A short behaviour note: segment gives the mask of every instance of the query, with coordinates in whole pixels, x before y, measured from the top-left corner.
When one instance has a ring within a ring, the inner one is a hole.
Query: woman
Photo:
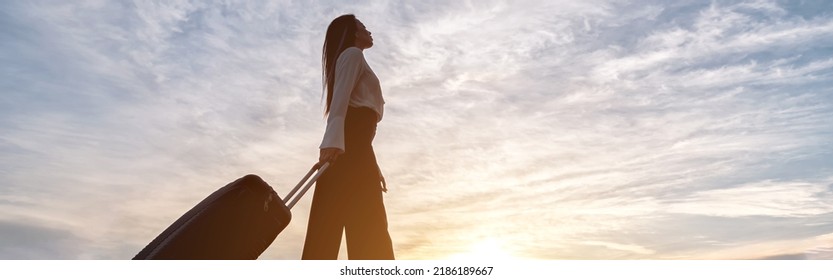
[[[349,259],[394,259],[392,244],[387,228],[387,220],[382,195],[385,185],[378,167],[372,145],[377,123],[382,119],[384,102],[379,81],[363,57],[363,50],[374,46],[371,34],[354,15],[343,15],[333,20],[328,28],[323,48],[322,59],[324,87],[327,93],[326,106],[327,126],[320,148],[319,165],[329,161],[330,166],[318,180],[313,198],[302,259],[337,259],[342,233],[345,232]]]

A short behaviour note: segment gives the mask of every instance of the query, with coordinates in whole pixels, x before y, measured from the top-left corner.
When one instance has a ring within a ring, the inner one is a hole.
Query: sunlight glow
[[[477,243],[473,244],[468,252],[463,252],[449,256],[449,259],[454,260],[504,260],[517,259],[517,257],[512,255],[505,249],[501,241],[494,239],[487,239]]]

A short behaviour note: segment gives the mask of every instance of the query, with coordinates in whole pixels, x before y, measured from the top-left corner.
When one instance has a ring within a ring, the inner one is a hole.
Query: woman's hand
[[[324,148],[320,150],[320,153],[318,165],[320,166],[324,164],[325,163],[330,162],[330,163],[334,162],[337,158],[342,152],[340,149],[336,148]]]

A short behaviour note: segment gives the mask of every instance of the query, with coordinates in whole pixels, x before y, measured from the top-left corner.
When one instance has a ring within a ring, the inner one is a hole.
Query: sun
[[[519,259],[514,256],[505,249],[503,243],[499,240],[490,238],[471,245],[469,251],[456,254],[449,256],[449,260],[508,260]]]

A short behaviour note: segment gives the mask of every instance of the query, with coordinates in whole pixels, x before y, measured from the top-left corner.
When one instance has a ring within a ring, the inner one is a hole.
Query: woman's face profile
[[[362,22],[357,19],[356,22],[357,29],[356,36],[356,46],[362,49],[366,49],[373,46],[373,39],[370,33],[366,28]]]

